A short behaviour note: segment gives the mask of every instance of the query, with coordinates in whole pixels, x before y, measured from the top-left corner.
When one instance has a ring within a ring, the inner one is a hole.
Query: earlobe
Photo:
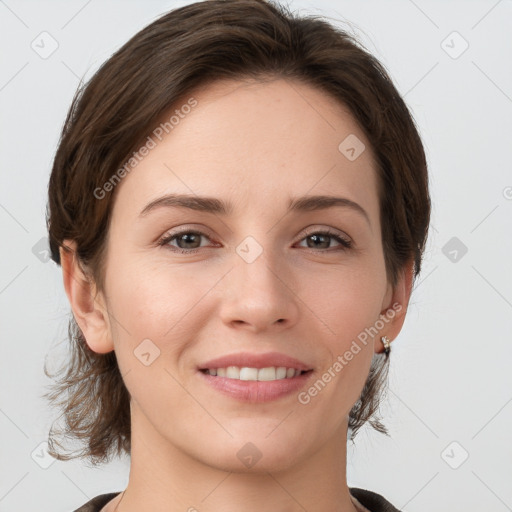
[[[384,326],[375,341],[375,352],[379,353],[384,351],[384,345],[381,340],[381,336],[387,336],[391,343],[399,334],[403,326],[405,319],[412,289],[414,274],[414,262],[411,262],[402,269],[397,283],[387,296],[392,295],[384,304],[384,308],[381,312],[380,316],[384,322]]]
[[[76,254],[76,242],[69,240],[65,240],[59,249],[63,276],[63,282],[66,294],[70,303],[74,317],[84,336],[89,347],[96,353],[108,353],[114,349],[105,301],[102,294],[98,293],[92,277],[87,275]]]

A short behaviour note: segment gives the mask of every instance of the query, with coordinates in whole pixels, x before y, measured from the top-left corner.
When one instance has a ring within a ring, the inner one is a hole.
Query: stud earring
[[[390,341],[388,337],[386,336],[380,337],[385,349],[384,351],[386,355],[389,355],[390,351]]]

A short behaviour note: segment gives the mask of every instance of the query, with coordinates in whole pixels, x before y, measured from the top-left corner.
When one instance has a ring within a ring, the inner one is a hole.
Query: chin
[[[212,446],[205,446],[202,453],[197,453],[196,457],[202,462],[210,466],[227,472],[242,473],[260,473],[264,474],[283,471],[300,462],[304,453],[297,448],[304,445],[293,443],[293,436],[283,430],[282,437],[274,433],[267,435],[271,431],[266,429],[251,434],[247,433],[228,439],[220,439],[212,440]]]

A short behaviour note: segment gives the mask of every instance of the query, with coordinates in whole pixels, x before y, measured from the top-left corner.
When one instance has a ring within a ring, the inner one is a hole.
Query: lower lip
[[[206,383],[226,395],[243,402],[259,403],[263,402],[267,402],[278,399],[300,390],[310,378],[313,372],[311,370],[295,377],[270,381],[247,381],[214,376],[198,370],[200,377],[204,379]]]

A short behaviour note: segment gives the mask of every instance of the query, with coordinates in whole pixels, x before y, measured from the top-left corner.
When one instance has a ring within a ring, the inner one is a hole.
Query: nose
[[[224,288],[222,292],[221,319],[226,325],[256,333],[268,330],[280,330],[289,328],[298,321],[300,300],[294,291],[294,278],[291,271],[285,267],[285,263],[270,256],[267,251],[263,251],[255,260],[249,263],[242,258],[235,254],[234,267],[223,281]]]

